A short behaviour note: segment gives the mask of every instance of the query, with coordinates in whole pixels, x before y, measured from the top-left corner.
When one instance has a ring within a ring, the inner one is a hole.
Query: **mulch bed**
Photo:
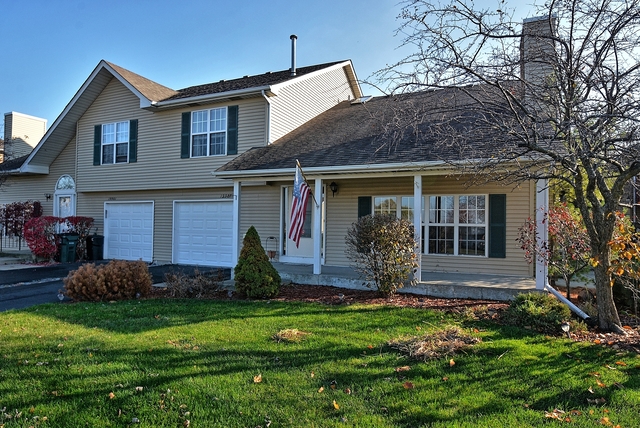
[[[508,307],[508,303],[490,300],[454,299],[435,298],[428,296],[402,293],[387,297],[382,296],[375,291],[346,289],[329,286],[318,286],[291,284],[282,287],[279,294],[270,301],[292,301],[316,303],[330,305],[347,305],[357,303],[376,305],[387,305],[412,308],[438,310],[448,313],[472,313],[476,318],[492,320],[499,322],[499,314]],[[602,332],[595,328],[590,328],[588,332],[571,333],[572,340],[590,342],[600,346],[629,351],[640,354],[640,320],[636,317],[621,311],[620,315],[622,323],[625,327],[626,335]],[[225,290],[208,293],[200,298],[206,299],[227,300],[245,300],[234,293],[230,294]],[[170,297],[169,292],[165,289],[154,288],[151,297]]]

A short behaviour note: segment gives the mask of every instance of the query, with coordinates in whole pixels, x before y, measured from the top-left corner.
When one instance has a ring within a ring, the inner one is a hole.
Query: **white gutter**
[[[271,144],[271,132],[270,134],[271,128],[271,102],[268,97],[265,90],[262,90],[261,93],[267,104],[266,121],[266,130],[265,128],[266,136],[266,144],[267,146]]]
[[[306,175],[316,175],[329,174],[333,175],[343,173],[382,172],[388,172],[400,170],[407,171],[431,168],[444,165],[449,167],[448,163],[441,161],[427,161],[429,162],[411,163],[376,164],[370,165],[313,167],[303,168]],[[212,172],[212,175],[218,178],[222,178],[272,176],[270,177],[291,175],[295,173],[295,168],[287,168],[285,169],[271,169],[239,171],[228,171]]]
[[[152,107],[156,108],[169,107],[174,107],[182,105],[187,105],[195,103],[213,101],[230,97],[246,95],[252,93],[260,94],[264,91],[270,91],[272,86],[262,86],[260,87],[255,87],[212,94],[208,94],[199,96],[163,101],[152,103]]]
[[[560,301],[568,306],[572,311],[585,320],[590,318],[589,316],[559,292],[552,287],[547,282],[544,288],[549,292],[555,296]]]

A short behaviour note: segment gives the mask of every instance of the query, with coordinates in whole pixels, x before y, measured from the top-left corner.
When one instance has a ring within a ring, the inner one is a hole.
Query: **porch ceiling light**
[[[331,191],[332,191],[332,196],[335,197],[335,194],[338,190],[338,186],[336,182],[334,181],[332,181],[329,186]]]

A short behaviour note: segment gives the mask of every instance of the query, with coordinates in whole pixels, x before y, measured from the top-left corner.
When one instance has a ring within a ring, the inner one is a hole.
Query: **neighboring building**
[[[0,141],[0,162],[21,157],[29,154],[45,134],[47,129],[47,120],[40,118],[16,112],[9,112],[4,114],[4,132],[3,141]]]

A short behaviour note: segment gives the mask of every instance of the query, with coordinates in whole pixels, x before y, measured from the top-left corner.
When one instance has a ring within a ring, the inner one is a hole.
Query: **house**
[[[213,177],[212,172],[248,149],[267,145],[291,132],[305,122],[343,101],[361,97],[361,92],[352,63],[348,60],[297,68],[294,63],[290,69],[174,90],[106,61],[100,62],[30,154],[3,168],[9,177],[0,190],[0,203],[30,199],[41,200],[45,214],[63,217],[77,215],[94,217],[96,232],[105,235],[105,258],[234,267],[238,243],[232,236],[233,212],[233,186],[229,181]]]
[[[428,115],[428,111],[443,111],[436,104],[464,104],[466,95],[455,88],[393,96],[346,100],[307,122],[269,146],[248,151],[218,169],[214,176],[234,181],[234,219],[238,219],[234,229],[235,239],[239,239],[250,225],[254,225],[262,237],[273,237],[278,262],[314,265],[314,274],[321,274],[325,266],[348,266],[349,262],[345,257],[345,237],[349,228],[360,216],[378,213],[390,213],[413,221],[420,246],[420,275],[430,272],[499,275],[516,278],[534,277],[534,267],[527,264],[516,241],[518,227],[536,211],[536,204],[543,204],[545,192],[533,182],[526,182],[514,188],[492,183],[470,186],[454,165],[470,156],[476,158],[498,153],[500,147],[479,140],[475,153],[460,153],[447,146],[438,146],[429,133],[429,119],[413,127],[408,125],[418,108]],[[307,201],[307,219],[299,247],[289,239],[287,235],[296,160],[300,162],[315,198]],[[403,126],[384,130],[382,124],[404,122]],[[505,140],[495,136],[500,145]],[[401,112],[411,113],[403,119]]]
[[[491,182],[469,187],[452,164],[483,156],[500,154],[499,145],[480,139],[473,153],[461,153],[452,147],[438,147],[425,128],[411,114],[403,117],[401,111],[429,115],[430,106],[465,103],[464,94],[449,89],[390,97],[364,97],[350,60],[297,68],[294,60],[290,69],[177,90],[170,89],[106,61],[101,61],[30,155],[12,170],[8,184],[0,193],[0,201],[39,199],[47,193],[53,197],[44,204],[45,214],[94,216],[98,233],[105,233],[105,258],[230,267],[236,264],[245,230],[255,226],[270,257],[287,266],[312,266],[313,275],[320,276],[324,270],[347,267],[345,236],[349,227],[360,216],[375,213],[391,213],[413,220],[417,233],[421,267],[416,274],[422,281],[432,273],[482,275],[505,278],[503,283],[536,277],[535,287],[542,290],[546,276],[544,265],[528,266],[516,242],[517,228],[540,207],[547,206],[546,182],[525,182],[514,188]],[[309,198],[305,226],[299,247],[288,239],[288,222],[296,160],[300,161],[315,198]],[[489,140],[500,142],[500,135]]]

